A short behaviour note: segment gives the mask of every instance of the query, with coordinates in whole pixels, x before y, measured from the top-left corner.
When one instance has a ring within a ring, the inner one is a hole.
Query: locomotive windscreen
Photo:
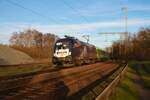
[[[56,42],[55,49],[57,50],[61,49],[65,49],[69,48],[69,43],[65,42],[58,42],[57,44]]]
[[[55,45],[54,56],[59,58],[60,57],[66,57],[70,55],[71,55],[70,48],[71,50],[70,46],[70,42],[68,41],[58,41],[58,43],[57,41]]]

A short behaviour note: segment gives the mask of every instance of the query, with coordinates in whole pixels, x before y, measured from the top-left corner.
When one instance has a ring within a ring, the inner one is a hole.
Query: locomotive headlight
[[[68,55],[71,55],[71,52],[69,52]]]

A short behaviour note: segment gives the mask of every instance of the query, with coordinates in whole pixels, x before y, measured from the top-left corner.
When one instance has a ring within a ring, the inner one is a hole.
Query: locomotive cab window
[[[57,42],[56,41],[54,53],[54,57],[60,58],[64,58],[70,56],[71,56],[71,47],[70,42],[66,41],[62,41],[60,42],[61,41]]]
[[[56,44],[56,50],[63,49],[69,49],[69,43],[65,43],[59,42],[57,43]]]

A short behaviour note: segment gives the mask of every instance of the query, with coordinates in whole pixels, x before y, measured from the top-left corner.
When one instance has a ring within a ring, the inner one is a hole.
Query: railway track
[[[32,75],[30,75],[22,77],[16,77],[10,80],[10,79],[0,81],[0,87],[1,85],[0,92],[0,99],[13,100],[28,99],[26,100],[34,99],[39,100],[44,99],[42,100],[56,99],[65,98],[70,96],[76,93],[87,86],[91,84],[95,81],[102,78],[107,75],[115,69],[118,68],[118,64],[108,63],[96,63],[98,64],[86,65],[85,65],[77,67],[61,69],[53,69],[49,72],[45,72]]]
[[[126,66],[126,64],[121,64],[120,67],[117,68],[112,71],[108,74],[103,77],[104,78],[99,79],[86,87],[73,95],[67,98],[69,99],[66,100],[93,100],[97,98],[111,83],[113,81],[115,80],[113,79],[117,79],[115,78],[119,76],[117,75],[121,75],[120,74],[124,69]],[[107,97],[107,92],[106,95]],[[114,88],[113,86],[112,88]]]
[[[51,72],[60,70],[74,67],[75,66],[63,67],[57,67],[53,66],[48,63],[31,63],[29,64],[24,64],[10,65],[0,65],[0,67],[12,67],[10,68],[14,67],[21,68],[21,67],[25,67],[40,66],[48,66],[44,69],[39,71],[27,73],[18,74],[14,75],[6,76],[0,76],[0,82],[2,80],[3,81],[7,81],[8,79],[8,81],[17,79],[25,77],[26,77],[30,76],[28,77],[35,75],[43,73]]]

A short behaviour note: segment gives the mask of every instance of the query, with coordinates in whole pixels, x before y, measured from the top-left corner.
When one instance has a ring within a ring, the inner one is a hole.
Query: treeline
[[[27,29],[27,30],[20,32],[14,32],[10,39],[10,45],[11,47],[24,52],[31,56],[31,57],[36,58],[40,58],[38,59],[45,58],[51,58],[53,49],[54,42],[56,41],[58,37],[56,35],[49,33],[43,34],[43,33],[38,31],[34,29]]]
[[[128,40],[124,41],[122,41],[114,42],[112,46],[110,56],[111,54],[112,59],[119,60],[150,60],[150,27],[146,28],[142,28],[137,34],[133,34],[135,35],[129,37]]]

